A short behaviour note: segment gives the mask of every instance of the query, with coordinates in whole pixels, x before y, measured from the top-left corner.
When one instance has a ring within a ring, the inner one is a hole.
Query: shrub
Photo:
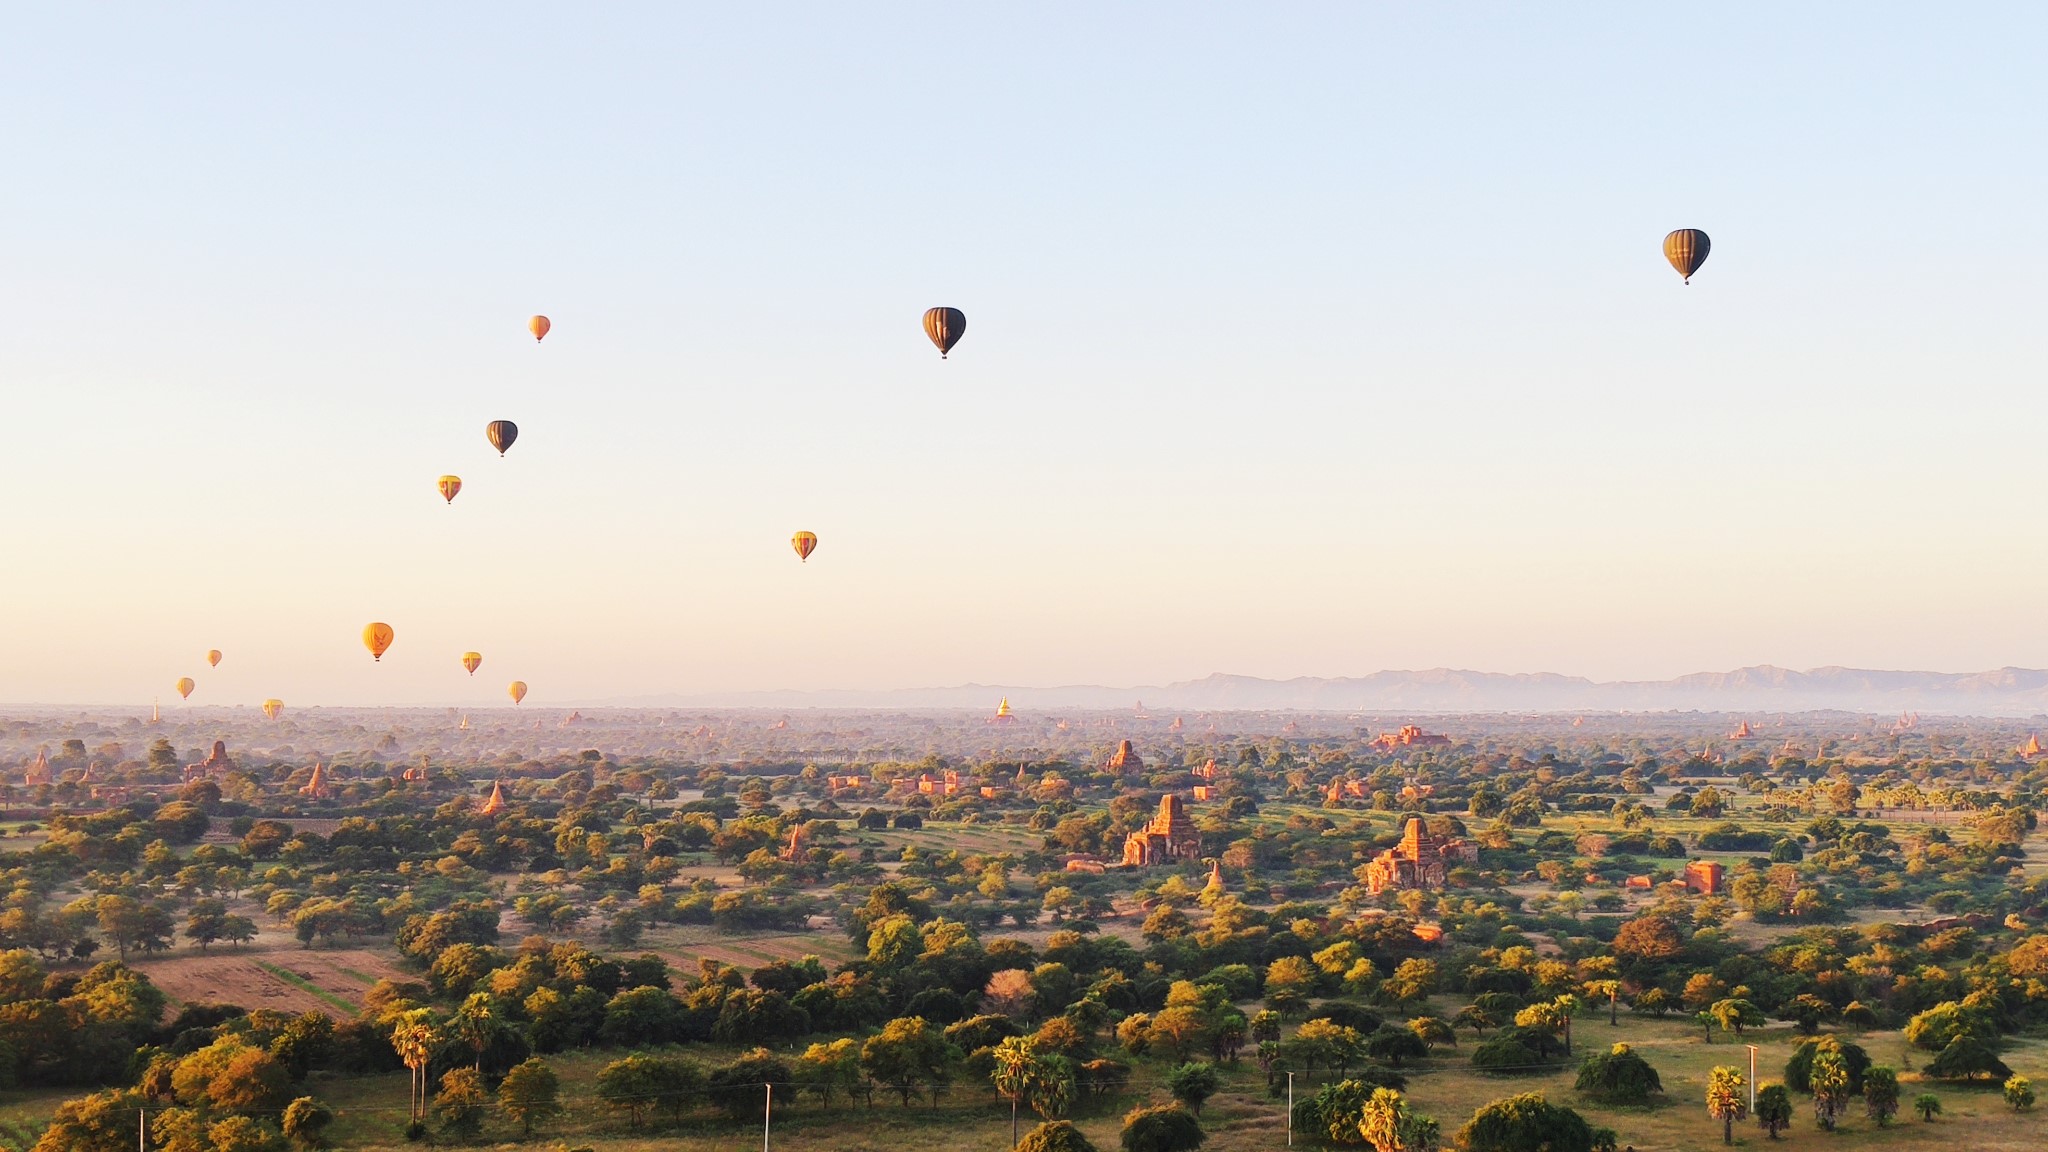
[[[1593,1152],[1596,1138],[1593,1130],[1574,1110],[1548,1104],[1542,1093],[1527,1093],[1490,1102],[1478,1110],[1456,1136],[1459,1147],[1472,1152]]]
[[[1836,1051],[1841,1055],[1849,1077],[1848,1092],[1853,1095],[1861,1095],[1864,1085],[1864,1077],[1871,1065],[1870,1057],[1860,1045],[1832,1036],[1801,1041],[1785,1068],[1785,1083],[1790,1091],[1803,1094],[1811,1094],[1810,1074],[1814,1055],[1821,1051]]]
[[[1538,1053],[1524,1044],[1514,1034],[1502,1033],[1473,1048],[1471,1063],[1474,1068],[1482,1072],[1497,1075],[1511,1075],[1542,1071],[1543,1063]]]
[[[1609,1053],[1591,1056],[1581,1065],[1575,1085],[1576,1090],[1608,1103],[1640,1104],[1647,1101],[1651,1095],[1662,1092],[1660,1077],[1653,1067],[1624,1043],[1617,1043]]]
[[[1176,1104],[1136,1109],[1126,1115],[1120,1138],[1121,1152],[1192,1152],[1200,1146],[1206,1138],[1197,1119],[1185,1109]]]
[[[1069,1122],[1061,1120],[1042,1123],[1024,1136],[1018,1143],[1016,1152],[1097,1152],[1095,1146],[1076,1128]]]

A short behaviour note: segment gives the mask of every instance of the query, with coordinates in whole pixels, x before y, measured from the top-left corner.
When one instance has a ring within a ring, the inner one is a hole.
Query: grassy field
[[[1776,1081],[1798,1037],[1786,1027],[1750,1031],[1739,1043],[1719,1032],[1710,1045],[1692,1025],[1622,1016],[1616,1028],[1595,1013],[1576,1021],[1575,1042],[1579,1055],[1622,1040],[1636,1046],[1661,1073],[1666,1100],[1641,1110],[1604,1108],[1580,1099],[1571,1087],[1576,1060],[1537,1075],[1498,1079],[1472,1073],[1461,1048],[1409,1069],[1411,1105],[1439,1120],[1448,1136],[1488,1100],[1536,1090],[1610,1128],[1641,1152],[1686,1152],[1718,1146],[1719,1128],[1702,1104],[1709,1069],[1722,1063],[1747,1068],[1747,1042],[1759,1045],[1758,1067],[1764,1082]],[[1901,1063],[1908,1055],[1897,1032],[1879,1032],[1856,1037],[1878,1064],[1901,1067],[1904,1101],[1930,1090],[1943,1099],[1944,1115],[1928,1125],[1907,1111],[1885,1130],[1863,1117],[1859,1105],[1832,1136],[1817,1129],[1803,1100],[1790,1130],[1774,1144],[1750,1121],[1737,1125],[1737,1144],[1795,1152],[1826,1147],[1966,1148],[1976,1152],[2016,1152],[2041,1148],[2048,1133],[2039,1114],[2017,1115],[2005,1106],[1995,1083],[1972,1087],[1923,1083]],[[825,1110],[808,1096],[778,1115],[770,1147],[798,1152],[999,1152],[1008,1144],[1008,1110],[983,1084],[957,1084],[935,1108],[926,1101],[904,1109],[893,1096],[877,1095],[872,1110],[839,1102]],[[617,1052],[564,1054],[550,1059],[562,1077],[569,1113],[525,1142],[504,1117],[493,1115],[479,1146],[588,1146],[600,1152],[721,1152],[752,1147],[760,1138],[759,1123],[696,1119],[678,1128],[631,1129],[624,1117],[608,1112],[594,1095],[595,1075]],[[361,1078],[315,1078],[307,1087],[338,1111],[331,1144],[338,1149],[393,1152],[410,1147],[399,1134],[405,1120],[406,1076],[399,1073]],[[1227,1070],[1228,1086],[1204,1109],[1205,1152],[1255,1152],[1281,1147],[1285,1138],[1284,1103],[1267,1095],[1262,1074],[1249,1061]],[[1146,1060],[1136,1066],[1131,1089],[1117,1101],[1073,1117],[1099,1148],[1114,1148],[1122,1112],[1143,1103],[1165,1102],[1163,1062]],[[2003,1053],[2009,1065],[2040,1082],[2048,1079],[2048,1043],[2023,1039]],[[0,1096],[0,1117],[46,1117],[55,1097]],[[710,1064],[731,1058],[728,1049],[691,1048],[689,1055]],[[1298,1076],[1296,1093],[1306,1097],[1316,1086]],[[1922,1064],[1926,1054],[1912,1053],[1905,1063]]]

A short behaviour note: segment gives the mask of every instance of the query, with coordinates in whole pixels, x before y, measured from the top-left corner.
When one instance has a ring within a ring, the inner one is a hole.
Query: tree
[[[1813,1062],[1821,1052],[1834,1052],[1840,1055],[1849,1074],[1849,1093],[1854,1096],[1862,1091],[1864,1075],[1872,1064],[1869,1056],[1861,1046],[1834,1036],[1823,1036],[1816,1039],[1802,1041],[1786,1064],[1784,1081],[1790,1091],[1797,1093],[1811,1093],[1810,1073]]]
[[[427,1067],[442,1038],[431,1009],[421,1008],[405,1012],[394,1022],[391,1040],[394,1049],[412,1074],[411,1119],[423,1119],[427,1105],[426,1078]]]
[[[1639,916],[1622,925],[1614,940],[1613,949],[1617,956],[1646,961],[1666,960],[1675,956],[1684,948],[1684,939],[1675,924],[1669,917],[1652,913]]]
[[[284,1135],[304,1150],[318,1147],[323,1143],[321,1134],[334,1120],[334,1113],[311,1097],[299,1097],[288,1104],[281,1117],[281,1128]]]
[[[1821,1050],[1814,1055],[1809,1072],[1809,1086],[1812,1094],[1817,1118],[1823,1130],[1833,1131],[1838,1115],[1845,1109],[1852,1094],[1849,1073],[1845,1060],[1838,1051]]]
[[[1974,1079],[1980,1076],[2002,1079],[2012,1075],[2011,1069],[2002,1061],[1985,1041],[1969,1034],[1961,1034],[1952,1039],[1936,1058],[1925,1066],[1924,1074],[1935,1079]]]
[[[1025,1135],[1015,1147],[1015,1152],[1097,1152],[1095,1146],[1071,1123],[1063,1120],[1042,1123]]]
[[[1708,1013],[1724,1031],[1733,1031],[1739,1038],[1745,1027],[1759,1027],[1768,1023],[1763,1014],[1748,999],[1730,998],[1716,1001],[1707,1009]]]
[[[1732,1131],[1734,1122],[1748,1114],[1745,1092],[1745,1080],[1739,1069],[1728,1066],[1717,1066],[1711,1070],[1709,1083],[1706,1090],[1706,1105],[1710,1115],[1723,1122],[1723,1143],[1729,1145],[1733,1143]]]
[[[905,1108],[922,1088],[931,1088],[935,1103],[938,1094],[948,1079],[948,1067],[956,1054],[938,1029],[932,1027],[921,1016],[893,1019],[862,1045],[861,1066],[876,1083],[890,1086],[898,1092]]]
[[[1587,982],[1585,988],[1589,995],[1606,998],[1609,1003],[1610,1026],[1618,1026],[1618,999],[1623,983],[1616,979],[1601,979]]]
[[[480,1073],[475,1068],[455,1068],[443,1075],[440,1089],[434,1100],[434,1109],[442,1124],[443,1130],[464,1139],[474,1139],[480,1132],[490,1100]]]
[[[1169,1070],[1166,1079],[1166,1087],[1175,1100],[1199,1117],[1203,1103],[1221,1087],[1221,1079],[1212,1064],[1201,1062],[1192,1062],[1179,1065]]]
[[[1439,1142],[1438,1126],[1433,1119],[1412,1113],[1400,1092],[1378,1087],[1361,1108],[1358,1126],[1359,1134],[1375,1152],[1432,1152]]]
[[[1398,1068],[1407,1060],[1422,1059],[1428,1057],[1428,1047],[1414,1032],[1404,1028],[1383,1026],[1363,1039],[1362,1052],[1371,1059]]]
[[[1779,1133],[1789,1127],[1794,1111],[1790,1095],[1784,1084],[1766,1084],[1758,1090],[1756,1104],[1756,1117],[1759,1124],[1766,1131],[1769,1138],[1775,1140],[1779,1138]]]
[[[1899,1082],[1895,1070],[1885,1067],[1873,1067],[1866,1072],[1863,1093],[1866,1115],[1882,1127],[1886,1127],[1899,1108],[1900,1100]]]
[[[1596,1138],[1594,1130],[1572,1109],[1548,1104],[1542,1093],[1526,1093],[1493,1101],[1479,1109],[1455,1137],[1459,1146],[1467,1152],[1593,1152]]]
[[[798,1059],[804,1073],[805,1089],[819,1097],[822,1107],[829,1107],[835,1091],[852,1098],[861,1079],[858,1042],[850,1038],[843,1038],[827,1043],[812,1043]]]
[[[1196,1117],[1177,1104],[1134,1109],[1124,1117],[1120,1140],[1121,1152],[1192,1152],[1204,1142],[1205,1136]]]
[[[1642,1104],[1653,1094],[1662,1093],[1661,1080],[1655,1069],[1626,1043],[1616,1043],[1608,1053],[1590,1056],[1581,1066],[1575,1085],[1576,1090],[1611,1104]]]
[[[473,1067],[480,1072],[484,1052],[505,1028],[489,994],[476,992],[466,998],[449,1021],[449,1031],[472,1051],[474,1058]]]
[[[247,1116],[233,1116],[212,1123],[207,1129],[205,1146],[208,1152],[282,1152],[283,1142],[277,1130],[268,1124]]]
[[[559,1090],[559,1077],[546,1062],[538,1058],[530,1058],[510,1069],[496,1091],[499,1108],[520,1125],[523,1136],[530,1136],[536,1123],[544,1123],[563,1113]]]
[[[658,1059],[640,1054],[634,1054],[608,1064],[600,1070],[597,1079],[597,1097],[609,1107],[627,1113],[631,1127],[638,1128],[647,1112],[651,1109],[660,1090],[662,1077]]]
[[[2003,1083],[2003,1096],[2007,1104],[2016,1112],[2023,1112],[2031,1109],[2036,1102],[2035,1093],[2028,1078],[2014,1073]]]
[[[1924,1093],[1916,1097],[1913,1106],[1915,1111],[1921,1115],[1924,1122],[1931,1123],[1934,1117],[1943,1111],[1942,1103],[1938,1097],[1930,1093]]]
[[[1457,1046],[1457,1038],[1451,1024],[1437,1017],[1425,1016],[1409,1020],[1407,1027],[1413,1033],[1427,1046],[1432,1048],[1439,1045]]]

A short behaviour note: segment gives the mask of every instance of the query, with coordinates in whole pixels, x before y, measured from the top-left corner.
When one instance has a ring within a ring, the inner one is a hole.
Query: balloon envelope
[[[1687,228],[1674,231],[1668,234],[1664,241],[1664,251],[1668,261],[1681,275],[1688,284],[1690,277],[1703,265],[1710,251],[1710,240],[1707,234],[1701,230]]]
[[[487,438],[491,445],[498,450],[502,457],[518,438],[519,430],[515,423],[507,420],[493,420],[487,426]]]
[[[546,315],[533,315],[529,321],[529,330],[537,342],[543,339],[551,329],[551,323]]]
[[[188,698],[196,686],[196,682],[191,677],[182,677],[175,682],[176,688],[182,698]]]
[[[481,654],[473,651],[464,653],[461,660],[462,665],[469,674],[473,675],[482,662]]]
[[[508,693],[516,705],[523,701],[529,691],[525,681],[512,681],[508,687]]]
[[[377,661],[381,661],[381,656],[390,647],[396,635],[390,625],[380,622],[374,622],[365,626],[362,635],[363,643]]]
[[[448,503],[452,504],[452,501],[462,488],[462,481],[458,476],[450,475],[442,475],[437,482],[438,489]]]
[[[281,700],[273,698],[265,700],[262,706],[263,714],[269,719],[275,720],[281,713],[284,706]]]
[[[807,561],[808,556],[814,551],[818,543],[818,537],[814,533],[807,531],[799,531],[793,535],[791,542],[794,549],[801,559]]]
[[[949,307],[933,307],[925,313],[923,323],[928,336],[941,352],[943,360],[964,334],[966,327],[966,319],[962,311]]]
[[[222,654],[220,650],[208,650],[207,659],[210,667],[217,667],[222,658]]]

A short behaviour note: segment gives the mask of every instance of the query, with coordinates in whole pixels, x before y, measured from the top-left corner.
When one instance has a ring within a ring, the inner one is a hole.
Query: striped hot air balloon
[[[188,698],[196,686],[196,682],[190,677],[181,677],[176,681],[174,686],[182,698]]]
[[[461,664],[472,677],[483,660],[479,652],[470,651],[464,653],[461,659]]]
[[[1664,238],[1664,252],[1668,261],[1681,275],[1688,285],[1690,277],[1704,264],[1711,246],[1707,233],[1697,229],[1686,228],[1671,232]]]
[[[487,438],[491,445],[498,450],[502,457],[518,438],[519,430],[516,424],[508,420],[493,420],[487,426]]]
[[[808,531],[799,531],[793,535],[791,542],[793,548],[802,560],[807,561],[808,556],[814,551],[818,543],[818,538],[816,534]]]
[[[929,338],[940,349],[943,360],[964,334],[967,324],[964,313],[958,309],[949,307],[933,307],[926,312],[923,319],[924,328]]]
[[[448,503],[452,505],[452,501],[462,488],[462,481],[459,476],[449,475],[443,475],[438,479],[437,484],[438,489]]]
[[[533,315],[529,321],[529,330],[538,344],[548,333],[551,327],[550,319],[544,315]]]

